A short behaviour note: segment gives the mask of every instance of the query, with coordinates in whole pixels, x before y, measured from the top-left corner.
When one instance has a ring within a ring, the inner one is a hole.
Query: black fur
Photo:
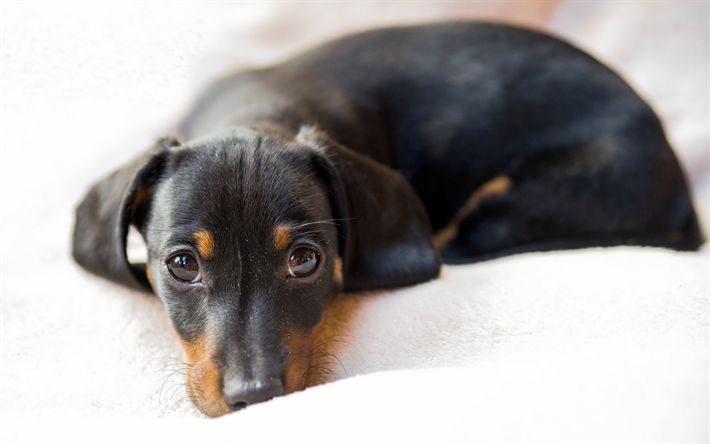
[[[286,363],[299,353],[289,345],[288,332],[311,335],[321,319],[326,296],[335,284],[336,257],[342,258],[342,288],[348,292],[410,285],[437,277],[441,261],[471,262],[514,252],[626,244],[660,246],[682,250],[695,250],[703,241],[682,173],[655,114],[621,78],[588,55],[557,39],[524,29],[484,23],[449,23],[374,31],[337,40],[272,68],[240,73],[217,82],[205,92],[179,128],[185,143],[167,140],[94,186],[77,210],[73,257],[88,270],[131,288],[155,291],[163,300],[179,337],[190,344],[209,333],[216,351],[211,361],[219,370],[222,397],[232,409],[304,386],[305,378],[289,389]],[[499,193],[486,195],[459,224],[457,233],[440,252],[432,246],[432,233],[445,228],[476,189],[502,175],[511,185]],[[288,255],[298,245],[308,245],[322,254],[319,266],[311,276],[294,279],[287,274]],[[199,257],[202,280],[194,284],[179,283],[167,272],[166,261],[179,251]],[[126,262],[126,231],[133,222],[147,241],[152,288],[143,270]],[[214,255],[200,258],[193,235],[202,228],[214,236]],[[284,252],[274,247],[274,230],[285,223],[292,228],[291,244]],[[225,413],[207,402],[198,406],[209,415]]]

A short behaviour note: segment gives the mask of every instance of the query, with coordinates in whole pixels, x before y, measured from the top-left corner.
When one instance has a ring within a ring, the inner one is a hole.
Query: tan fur
[[[347,369],[342,366],[338,358],[346,348],[350,346],[351,333],[356,327],[353,322],[354,317],[363,301],[372,298],[378,297],[377,293],[356,294],[330,294],[327,299],[321,322],[313,329],[311,351],[307,358],[312,361],[309,364],[309,372],[306,382],[306,387],[323,384],[347,376]]]
[[[288,394],[305,388],[307,380],[308,361],[307,354],[312,347],[313,335],[308,332],[301,332],[284,330],[281,335],[289,354],[284,370],[284,394]]]
[[[435,248],[441,249],[458,235],[458,226],[465,218],[475,210],[483,199],[491,195],[502,194],[508,191],[512,183],[509,177],[505,176],[499,176],[485,183],[474,191],[467,200],[463,207],[461,207],[452,220],[447,226],[435,233],[432,240]]]
[[[342,262],[341,257],[337,256],[334,261],[334,279],[337,280],[342,280]]]
[[[151,285],[153,285],[152,271],[151,270],[150,263],[146,263],[146,274],[147,278]]]
[[[214,242],[212,237],[210,233],[204,229],[201,229],[196,232],[192,234],[195,240],[198,251],[203,258],[208,259],[213,255],[214,249]]]
[[[191,341],[180,340],[184,350],[183,360],[189,365],[186,370],[186,387],[188,394],[199,409],[209,417],[215,417],[223,415],[231,411],[222,398],[221,384],[222,380],[220,372],[212,358],[216,351],[203,334]]]
[[[274,245],[277,251],[283,250],[289,245],[290,239],[290,228],[285,225],[279,225],[274,231]]]

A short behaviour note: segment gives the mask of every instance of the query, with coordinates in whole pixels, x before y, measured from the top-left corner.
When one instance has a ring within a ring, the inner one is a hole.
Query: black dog
[[[437,278],[441,261],[467,262],[523,251],[625,244],[658,246],[694,251],[702,241],[683,175],[656,116],[623,80],[593,58],[556,39],[526,30],[493,24],[453,23],[381,30],[337,40],[273,68],[241,73],[221,80],[207,90],[181,126],[182,141],[167,138],[93,187],[77,210],[73,249],[76,261],[90,271],[131,288],[156,292],[164,303],[188,360],[187,388],[197,407],[211,417],[312,385],[312,346],[329,293],[401,287]],[[144,269],[128,264],[125,249],[129,224],[138,227],[148,246],[149,262]]]

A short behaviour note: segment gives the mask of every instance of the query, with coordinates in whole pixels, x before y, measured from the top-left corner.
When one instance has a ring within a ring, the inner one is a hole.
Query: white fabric
[[[709,441],[708,333],[710,261],[708,247],[695,254],[644,248],[615,248],[520,255],[479,264],[445,268],[441,279],[398,291],[348,296],[342,303],[353,304],[335,351],[343,366],[333,365],[341,380],[277,399],[215,420],[204,419],[184,398],[180,375],[167,371],[181,352],[160,302],[93,277],[72,262],[68,253],[74,207],[91,183],[168,132],[206,81],[231,67],[266,64],[329,37],[364,27],[452,18],[497,17],[490,5],[431,3],[339,4],[331,3],[271,4],[5,3],[2,16],[2,319],[1,441],[6,442],[352,442],[365,441]],[[566,3],[555,6],[546,26],[592,52],[620,72],[657,110],[691,179],[702,221],[708,222],[708,8],[702,3]]]

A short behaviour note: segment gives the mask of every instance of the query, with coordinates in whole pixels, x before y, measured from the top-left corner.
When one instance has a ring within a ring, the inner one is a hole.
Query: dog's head
[[[431,244],[429,222],[419,200],[400,174],[334,143],[313,129],[303,129],[293,141],[285,141],[243,127],[184,144],[166,138],[125,167],[95,185],[77,209],[73,248],[76,261],[90,271],[134,289],[155,292],[164,303],[173,326],[186,352],[188,391],[198,408],[211,417],[306,387],[309,382],[308,356],[316,327],[320,324],[327,295],[336,287],[351,291],[405,286],[437,277],[441,260]],[[128,264],[125,247],[129,224],[135,225],[146,240],[149,258],[145,267]]]

